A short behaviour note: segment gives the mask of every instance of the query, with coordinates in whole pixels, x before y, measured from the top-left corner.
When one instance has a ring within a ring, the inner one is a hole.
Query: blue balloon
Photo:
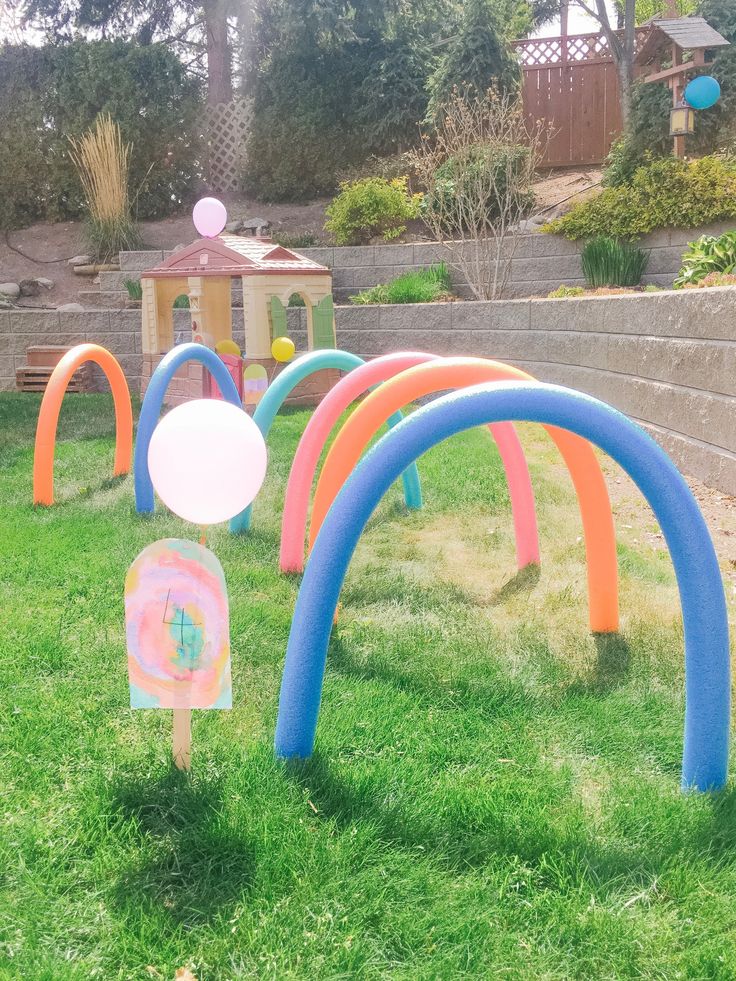
[[[702,75],[695,78],[688,83],[684,93],[684,97],[687,103],[694,109],[707,109],[711,107],[719,100],[721,93],[721,89],[718,81],[711,76]]]

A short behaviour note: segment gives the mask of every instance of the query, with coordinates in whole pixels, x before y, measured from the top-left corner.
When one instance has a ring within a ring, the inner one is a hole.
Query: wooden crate
[[[27,348],[27,365],[34,367],[55,367],[61,359],[71,348],[64,345],[35,345]]]
[[[16,369],[16,389],[22,392],[44,392],[54,368],[47,366],[25,365]],[[84,364],[73,374],[66,391],[72,393],[85,393],[93,390],[93,376],[91,364]]]

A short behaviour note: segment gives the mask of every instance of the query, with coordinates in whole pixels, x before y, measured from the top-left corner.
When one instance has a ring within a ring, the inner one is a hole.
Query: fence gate
[[[523,70],[523,105],[531,126],[538,121],[551,125],[553,133],[543,163],[547,167],[602,163],[613,141],[622,132],[622,120],[617,72],[604,34],[592,34],[530,39],[513,42]]]

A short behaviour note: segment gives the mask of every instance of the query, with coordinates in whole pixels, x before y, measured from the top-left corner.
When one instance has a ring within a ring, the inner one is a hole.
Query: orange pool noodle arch
[[[131,401],[126,378],[116,358],[108,351],[99,345],[87,343],[78,345],[68,351],[53,370],[42,399],[36,430],[33,475],[33,503],[50,506],[54,503],[53,470],[57,425],[63,397],[74,373],[81,364],[92,360],[104,371],[110,385],[114,401],[116,428],[116,441],[113,476],[129,473],[131,464],[133,424]]]
[[[309,535],[310,551],[329,508],[372,438],[391,413],[419,398],[434,393],[493,381],[514,380],[535,381],[532,376],[518,368],[492,360],[456,357],[418,365],[395,376],[370,393],[346,421],[336,437],[324,463],[315,492]],[[587,563],[590,627],[593,632],[610,633],[619,629],[618,569],[614,524],[607,486],[591,444],[579,436],[553,426],[544,426],[557,446],[569,470],[579,502],[584,533]]]

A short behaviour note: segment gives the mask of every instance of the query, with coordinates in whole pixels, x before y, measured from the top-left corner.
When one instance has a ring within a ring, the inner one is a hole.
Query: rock
[[[513,230],[523,233],[534,233],[539,231],[539,225],[531,219],[523,220],[513,227]]]
[[[271,222],[263,218],[255,217],[254,218],[246,219],[240,221],[241,230],[255,236],[261,236],[271,228]]]
[[[93,260],[91,256],[84,254],[80,254],[69,259],[67,263],[71,266],[86,265],[92,264]]]
[[[243,226],[242,220],[238,219],[233,221],[229,222],[225,225],[225,231],[230,234],[237,234],[242,230]]]
[[[73,302],[71,303],[63,304],[55,308],[59,311],[64,312],[83,312],[85,308],[82,304]]]
[[[43,288],[38,279],[32,278],[20,280],[20,295],[26,297],[35,297],[39,295]]]
[[[186,247],[185,244],[181,243],[173,247],[174,248],[170,251],[173,253],[180,251]]]
[[[528,222],[534,225],[541,226],[545,224],[549,220],[546,213],[541,213],[539,214],[535,214],[529,217]]]
[[[10,282],[0,283],[0,293],[5,297],[16,298],[21,295],[21,289],[18,284]]]
[[[16,308],[14,303],[7,297],[0,294],[0,310],[11,310]]]
[[[53,280],[46,278],[40,277],[36,280],[44,289],[50,290],[54,288],[55,284]]]

